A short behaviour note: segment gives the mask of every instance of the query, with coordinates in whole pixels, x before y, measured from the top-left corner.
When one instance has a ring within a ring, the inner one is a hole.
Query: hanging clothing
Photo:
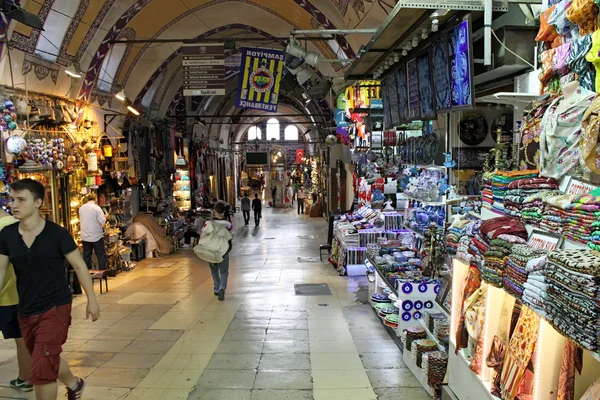
[[[580,87],[566,100],[563,95],[552,102],[542,120],[542,130],[540,138],[541,160],[541,176],[559,179],[569,174],[573,174],[579,170],[580,162],[581,126],[584,114],[592,102],[595,93]],[[567,100],[567,107],[559,112],[558,108]]]
[[[575,400],[575,372],[578,371],[581,375],[582,367],[583,367],[582,362],[583,350],[577,347],[575,343],[567,339],[565,342],[559,380],[558,395],[557,400]]]
[[[600,31],[596,31],[591,35],[591,39],[592,43],[589,51],[585,57],[586,61],[590,63],[594,66],[596,72],[595,81],[595,90],[600,89],[600,72],[599,74],[600,66]]]
[[[509,344],[507,353],[504,362],[501,376],[502,400],[511,400],[515,398],[518,392],[518,388],[533,354],[537,341],[540,319],[538,315],[527,307],[522,307],[520,316]]]
[[[567,63],[571,71],[575,72],[578,76],[578,81],[581,87],[591,91],[595,91],[595,83],[596,73],[593,65],[586,60],[586,56],[592,48],[592,35],[587,35],[583,37],[575,39],[571,42],[570,51],[567,61]]]

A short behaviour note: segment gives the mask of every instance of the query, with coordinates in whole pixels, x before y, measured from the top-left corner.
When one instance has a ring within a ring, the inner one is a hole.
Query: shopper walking
[[[214,294],[218,296],[218,301],[223,301],[225,297],[225,290],[226,290],[229,272],[229,254],[232,248],[232,242],[230,239],[229,243],[229,247],[227,251],[223,256],[223,261],[217,264],[210,263],[210,266],[214,284]],[[223,203],[219,202],[215,206],[213,211],[214,215],[214,221],[224,227],[229,231],[233,230],[231,222],[227,221],[224,215],[226,209]]]
[[[83,245],[83,256],[86,264],[89,270],[93,270],[92,257],[92,251],[96,254],[99,270],[106,270],[106,256],[104,240],[104,226],[106,222],[105,215],[101,208],[97,204],[97,196],[94,192],[87,196],[87,203],[81,206],[79,210],[79,217],[81,225],[80,233]]]
[[[272,203],[274,209],[276,206],[277,188],[276,186],[273,186],[272,193]]]
[[[10,382],[10,386],[25,392],[33,391],[33,386],[29,383],[31,357],[22,337],[19,325],[18,314],[18,297],[16,279],[13,266],[9,265],[6,271],[4,286],[0,291],[0,330],[5,339],[14,339],[16,344],[16,348],[18,364],[18,377]],[[7,226],[18,222],[15,218],[7,214],[4,210],[0,208],[0,230]]]
[[[304,190],[302,186],[300,186],[298,192],[297,191],[298,210],[298,214],[304,214],[305,210],[304,204],[305,196]]]
[[[84,380],[73,375],[65,361],[60,358],[62,346],[67,339],[71,316],[72,294],[67,282],[64,265],[66,260],[74,269],[87,297],[86,315],[95,321],[99,318],[100,312],[89,271],[70,233],[64,228],[50,221],[44,220],[40,215],[40,209],[43,203],[45,191],[43,184],[30,179],[24,179],[15,182],[10,185],[13,216],[20,222],[9,226],[0,231],[0,287],[3,287],[9,263],[13,264],[17,280],[17,289],[19,296],[18,316],[20,326],[25,344],[31,356],[30,382],[34,387],[37,400],[53,400],[57,398],[57,379],[67,386],[67,399],[72,400],[81,399],[85,384]]]
[[[248,196],[248,195],[247,191],[246,193],[245,191],[244,196],[241,200],[241,209],[243,214],[245,225],[246,226],[250,225],[249,224],[250,216],[251,205],[251,201]]]
[[[294,198],[294,191],[291,185],[290,186],[289,182],[286,188],[286,197],[290,200],[291,206],[293,206]]]
[[[260,199],[258,198],[258,194],[255,193],[255,197],[253,201],[252,202],[252,209],[254,212],[255,226],[258,227],[260,222],[262,209],[262,203]]]

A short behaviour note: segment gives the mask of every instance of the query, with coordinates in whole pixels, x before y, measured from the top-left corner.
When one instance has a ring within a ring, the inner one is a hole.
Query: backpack
[[[201,259],[209,263],[215,264],[223,262],[223,257],[229,249],[229,242],[232,238],[232,234],[223,226],[213,221],[207,221],[202,229],[198,245],[194,247],[194,253]]]

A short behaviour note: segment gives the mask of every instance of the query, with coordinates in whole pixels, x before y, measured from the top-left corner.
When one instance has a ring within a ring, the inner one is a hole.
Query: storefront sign
[[[584,195],[596,189],[597,187],[591,184],[583,182],[571,177],[567,186],[566,193],[567,194]]]
[[[558,247],[561,240],[562,240],[561,236],[539,230],[533,230],[530,236],[528,241],[528,245],[532,247],[537,249],[541,249],[551,251]]]
[[[416,120],[420,119],[419,89],[418,78],[417,63],[416,59],[413,59],[406,64],[407,72],[408,103],[408,114],[409,120]]]
[[[270,112],[277,112],[280,84],[285,63],[285,55],[283,51],[270,49],[250,48],[243,48],[241,56],[242,60],[238,90],[235,106],[238,108],[255,109]]]
[[[471,34],[470,20],[467,18],[454,28],[449,31],[448,36],[450,63],[451,91],[451,103],[452,107],[464,108],[465,107],[471,108],[473,105],[472,93],[473,89],[472,73]]]
[[[436,111],[442,111],[449,110],[451,106],[451,93],[448,63],[448,50],[447,37],[445,34],[434,40],[431,48],[432,66],[434,83],[435,95]]]
[[[406,65],[402,64],[396,71],[397,89],[398,102],[399,114],[400,122],[408,121],[408,101],[407,86]]]
[[[182,44],[183,89],[184,96],[194,96],[225,95],[225,64],[224,47],[223,43],[199,43],[195,44]]]
[[[434,119],[436,115],[434,105],[434,99],[429,52],[427,52],[417,57],[417,65],[419,89],[420,107],[421,119]]]

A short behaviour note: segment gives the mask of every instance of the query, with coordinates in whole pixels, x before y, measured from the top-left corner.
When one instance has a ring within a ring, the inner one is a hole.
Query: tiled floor
[[[73,322],[68,341],[64,347],[64,357],[79,376],[85,377],[88,385],[83,399],[92,400],[136,399],[151,400],[201,399],[254,400],[313,399],[317,400],[430,399],[409,370],[403,365],[399,351],[366,302],[367,282],[365,278],[340,277],[329,264],[319,262],[318,245],[326,242],[327,226],[323,219],[296,216],[295,210],[266,209],[260,228],[244,227],[239,214],[235,218],[234,248],[231,259],[229,284],[225,302],[219,302],[213,294],[212,280],[208,266],[196,258],[191,250],[181,250],[172,256],[141,262],[136,270],[121,274],[109,282],[109,292],[98,297],[102,311],[101,319],[94,323],[85,319],[84,298],[74,299]],[[15,376],[16,362],[13,342],[4,340],[0,344],[0,381],[4,385]],[[330,296],[295,296],[294,285],[300,283],[326,283],[332,292]],[[33,398],[7,388],[0,388],[0,398]]]

